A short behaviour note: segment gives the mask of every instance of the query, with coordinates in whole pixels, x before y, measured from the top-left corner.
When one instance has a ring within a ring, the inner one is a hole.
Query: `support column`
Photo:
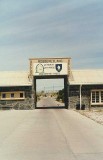
[[[69,80],[67,85],[68,95],[68,109],[70,109],[70,87]]]
[[[82,95],[81,97],[81,91],[82,85],[80,85],[80,108],[81,110],[82,101],[82,97],[81,99]]]
[[[32,77],[32,103],[34,110],[36,107],[36,78],[34,77]]]
[[[35,110],[34,101],[34,77],[32,75],[32,90],[31,94],[32,102],[32,106]]]

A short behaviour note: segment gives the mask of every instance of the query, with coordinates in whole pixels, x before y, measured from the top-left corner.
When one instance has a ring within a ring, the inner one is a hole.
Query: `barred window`
[[[14,93],[11,93],[11,98],[14,98]]]
[[[15,91],[13,92],[1,92],[1,100],[12,100],[25,99],[25,96],[24,91]]]
[[[6,98],[6,94],[4,92],[2,95],[2,98]]]
[[[91,91],[91,104],[103,104],[103,90],[93,90],[95,91]]]
[[[22,93],[20,93],[20,98],[23,98],[24,94]]]
[[[95,98],[96,96],[94,90],[92,93],[92,103],[95,103]]]
[[[96,103],[99,103],[99,91],[96,91],[96,98],[95,96],[96,100]]]

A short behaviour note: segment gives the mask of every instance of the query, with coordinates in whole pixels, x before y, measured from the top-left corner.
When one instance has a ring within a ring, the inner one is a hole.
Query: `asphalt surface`
[[[0,160],[103,160],[103,126],[87,118],[72,110],[60,109],[39,109],[37,110],[25,110],[27,111],[20,110],[0,111]]]
[[[54,99],[56,98],[50,97],[43,97],[37,104],[38,109],[40,107],[48,107],[48,108],[52,107],[56,108],[57,107],[64,106],[65,108],[65,104],[63,103],[58,102]]]

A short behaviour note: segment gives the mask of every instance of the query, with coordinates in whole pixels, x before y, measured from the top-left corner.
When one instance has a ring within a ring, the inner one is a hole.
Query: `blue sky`
[[[0,70],[29,70],[29,58],[42,57],[72,57],[72,68],[74,69],[99,68],[103,68],[103,0],[85,0],[87,1],[81,0],[0,0]]]

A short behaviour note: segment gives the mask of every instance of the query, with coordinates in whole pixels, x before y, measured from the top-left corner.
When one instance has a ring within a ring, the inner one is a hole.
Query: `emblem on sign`
[[[43,73],[44,72],[44,68],[42,64],[38,64],[36,67],[36,73]]]
[[[56,64],[56,66],[55,66],[57,71],[60,72],[62,69],[62,64]]]

